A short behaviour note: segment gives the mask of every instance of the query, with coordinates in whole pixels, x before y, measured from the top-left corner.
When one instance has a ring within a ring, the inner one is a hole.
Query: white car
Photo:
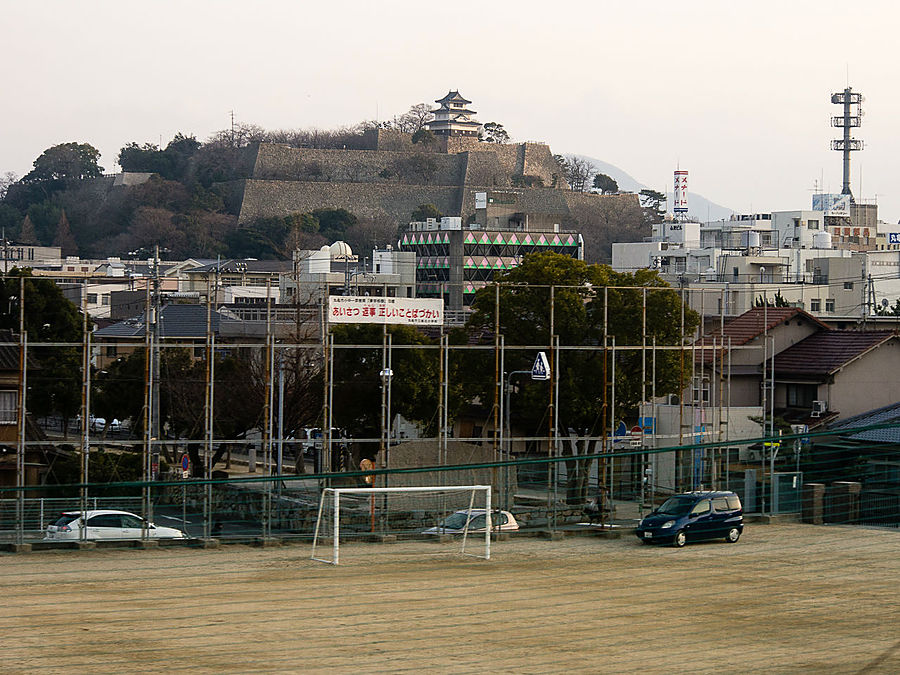
[[[468,533],[485,533],[486,522],[485,509],[472,509],[470,513],[468,510],[459,510],[448,516],[437,526],[424,530],[424,534],[452,534],[463,533],[466,528],[467,514],[471,514],[468,521]],[[518,530],[519,526],[514,516],[509,511],[492,511],[491,515],[493,532],[505,532]]]
[[[130,512],[115,510],[93,510],[85,512],[85,518],[80,511],[65,512],[55,521],[47,527],[44,539],[52,541],[82,540],[82,527],[86,530],[83,538],[89,540],[141,540],[146,529],[146,537],[152,539],[184,539],[188,537],[179,529],[157,526]]]

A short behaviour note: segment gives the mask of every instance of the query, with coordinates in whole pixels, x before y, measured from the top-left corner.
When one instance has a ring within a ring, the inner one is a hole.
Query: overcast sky
[[[409,2],[162,0],[139,3],[0,0],[3,118],[0,170],[24,175],[44,148],[66,141],[88,142],[101,150],[103,167],[112,172],[119,147],[130,141],[164,143],[179,131],[204,139],[229,125],[231,109],[237,121],[273,128],[335,127],[402,113],[412,104],[432,101],[454,88],[472,101],[479,120],[501,122],[515,140],[546,140],[555,152],[585,154],[614,164],[657,190],[670,189],[675,166],[690,170],[690,190],[739,212],[808,208],[815,184],[838,193],[841,187],[841,155],[827,148],[837,132],[828,122],[840,109],[829,102],[831,92],[849,85],[866,96],[864,125],[856,133],[867,149],[853,154],[852,185],[856,199],[878,199],[882,220],[900,219],[900,133],[900,59],[897,55],[899,6],[892,1],[755,1],[529,2]]]

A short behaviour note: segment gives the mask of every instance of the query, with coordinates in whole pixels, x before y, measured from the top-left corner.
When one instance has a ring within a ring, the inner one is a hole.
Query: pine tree
[[[36,234],[34,225],[29,216],[27,214],[22,223],[19,237],[17,238],[19,243],[29,245],[38,245],[39,243]]]
[[[61,255],[65,256],[72,255],[76,255],[78,251],[78,247],[70,228],[69,222],[63,209],[57,227],[56,235],[53,241],[53,246],[59,246],[61,250]]]

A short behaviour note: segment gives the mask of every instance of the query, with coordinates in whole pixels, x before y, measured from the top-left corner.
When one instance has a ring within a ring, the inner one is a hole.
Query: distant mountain
[[[688,191],[690,214],[703,222],[727,219],[733,214],[734,210],[712,202],[701,195]],[[582,158],[594,164],[598,172],[606,174],[616,181],[621,191],[636,193],[645,188],[658,189],[655,187],[646,185],[639,182],[626,172],[615,166],[603,161],[589,156],[578,155]],[[672,192],[667,192],[667,196],[671,203],[673,196]]]

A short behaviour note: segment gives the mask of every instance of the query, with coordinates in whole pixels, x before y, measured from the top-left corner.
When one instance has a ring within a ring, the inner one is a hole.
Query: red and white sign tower
[[[686,216],[688,212],[688,171],[684,170],[676,170],[674,173],[674,195],[673,212],[677,218]]]

